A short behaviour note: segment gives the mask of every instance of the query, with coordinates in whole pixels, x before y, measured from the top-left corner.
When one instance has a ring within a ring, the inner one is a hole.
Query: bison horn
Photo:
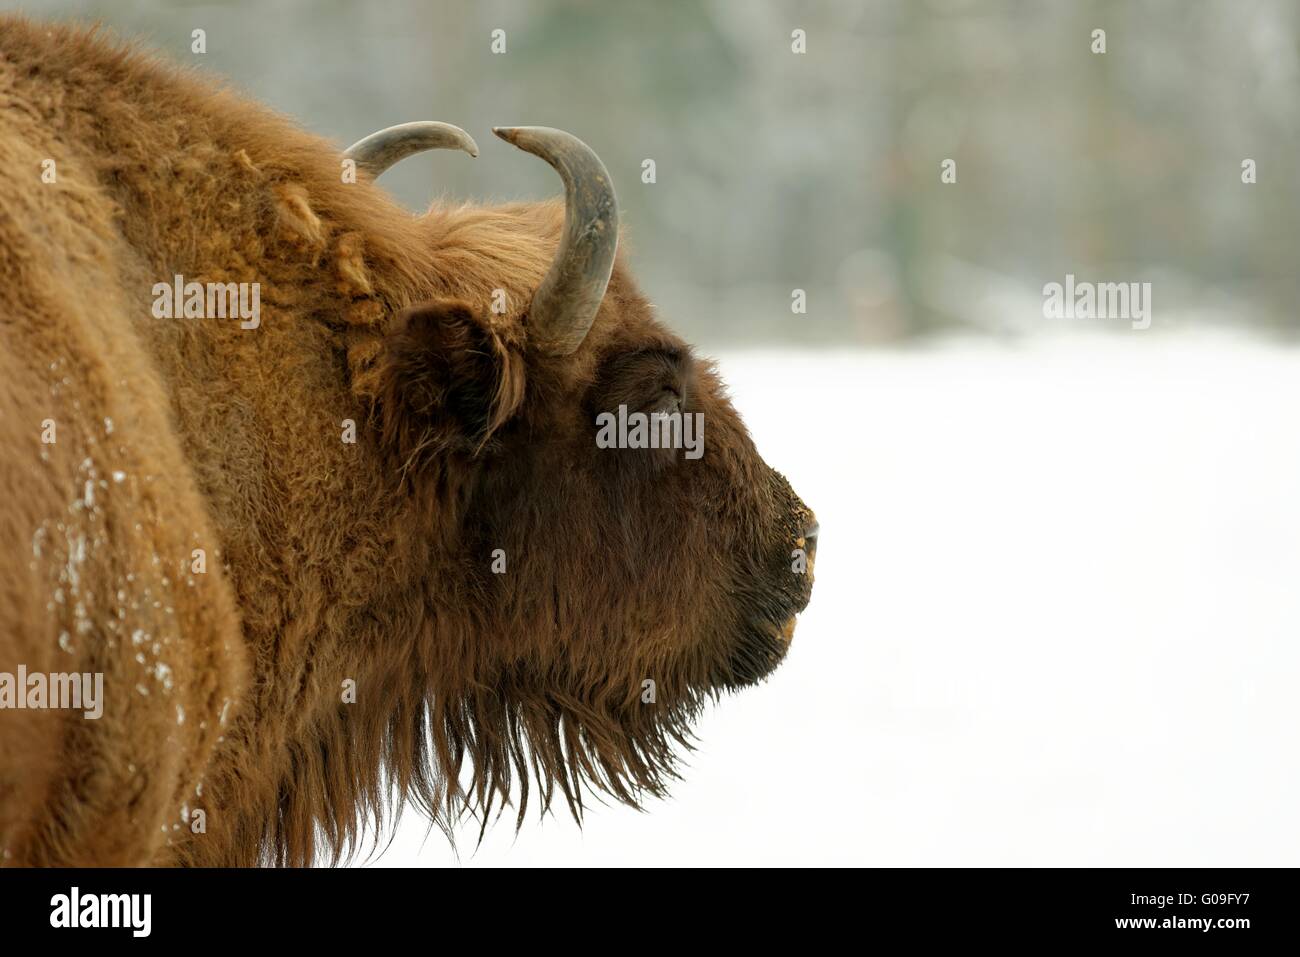
[[[419,121],[389,127],[374,133],[352,145],[345,153],[345,157],[354,160],[357,166],[377,177],[401,160],[415,153],[437,149],[461,149],[476,158],[479,149],[469,134],[454,125],[431,121]]]
[[[543,127],[493,128],[498,137],[545,160],[558,172],[564,182],[566,197],[564,232],[552,264],[534,294],[528,316],[530,342],[543,353],[554,356],[570,355],[580,346],[594,320],[610,278],[618,243],[618,208],[612,182],[602,161],[585,143],[565,131]]]

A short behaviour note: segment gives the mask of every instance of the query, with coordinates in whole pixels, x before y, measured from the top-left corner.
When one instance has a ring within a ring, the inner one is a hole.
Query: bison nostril
[[[805,549],[810,552],[815,551],[819,530],[819,524],[815,519],[810,521],[804,533]]]

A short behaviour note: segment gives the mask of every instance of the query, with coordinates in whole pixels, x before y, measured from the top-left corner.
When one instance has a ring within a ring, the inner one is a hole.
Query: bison
[[[585,795],[604,794],[631,805],[662,793],[691,742],[691,721],[711,699],[764,678],[782,659],[810,594],[817,523],[785,479],[761,460],[712,366],[662,324],[618,255],[618,209],[609,173],[575,136],[549,128],[496,128],[497,136],[551,164],[564,182],[564,203],[446,204],[413,216],[374,183],[387,167],[418,150],[478,148],[462,129],[430,121],[389,128],[344,152],[262,107],[94,30],[0,17],[0,597],[0,852],[6,865],[301,865],[340,858],[408,801],[448,832],[466,815],[486,825],[506,808],[566,806],[580,820]],[[645,412],[660,423],[695,415],[705,428],[702,451],[595,442],[599,417]]]

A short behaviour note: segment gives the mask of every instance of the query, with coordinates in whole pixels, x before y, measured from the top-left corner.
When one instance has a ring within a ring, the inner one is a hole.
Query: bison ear
[[[374,395],[380,412],[384,442],[408,461],[412,456],[431,457],[450,452],[475,456],[487,445],[499,428],[515,414],[523,400],[525,378],[522,347],[504,332],[495,328],[488,316],[457,300],[436,300],[413,305],[396,316],[385,338],[377,366]]]

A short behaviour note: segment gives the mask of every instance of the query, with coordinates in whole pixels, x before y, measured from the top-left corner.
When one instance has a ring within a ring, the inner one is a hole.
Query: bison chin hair
[[[640,683],[600,692],[601,677],[581,678],[520,664],[489,683],[465,682],[455,689],[438,684],[446,661],[429,659],[430,642],[412,640],[402,670],[386,667],[366,680],[384,689],[382,706],[341,708],[314,730],[312,747],[293,746],[287,783],[280,788],[278,812],[266,821],[258,863],[265,866],[309,866],[325,857],[333,866],[351,860],[360,852],[376,853],[386,832],[390,835],[408,803],[440,830],[454,850],[457,832],[469,821],[477,824],[477,844],[508,807],[515,807],[515,831],[523,826],[530,805],[544,818],[560,798],[580,826],[588,800],[609,798],[634,807],[665,794],[683,753],[693,750],[691,727],[705,707],[724,693],[707,675],[683,683],[666,701],[663,683],[656,688],[660,701],[646,703]],[[468,631],[460,648],[473,648]]]

